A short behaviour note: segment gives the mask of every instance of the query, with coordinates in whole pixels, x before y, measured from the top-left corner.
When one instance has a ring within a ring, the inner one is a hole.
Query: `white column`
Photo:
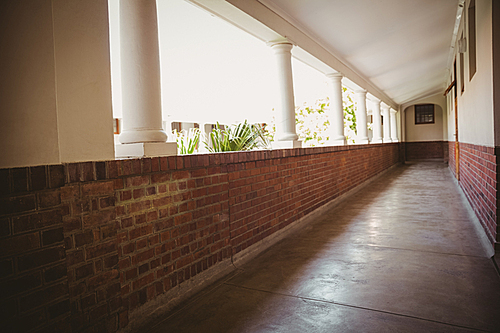
[[[277,71],[279,84],[280,100],[280,109],[277,114],[276,125],[276,137],[275,146],[278,148],[296,148],[301,147],[301,144],[296,133],[296,127],[295,110],[293,84],[291,60],[291,51],[293,44],[288,41],[284,40],[282,41],[271,42],[270,45],[276,57],[277,65]]]
[[[373,119],[373,134],[372,143],[382,143],[382,131],[381,114],[380,107],[381,101],[377,98],[373,97],[372,96],[371,101],[373,105],[372,115]]]
[[[361,89],[355,91],[356,101],[356,127],[357,131],[356,144],[368,144],[367,118],[366,105],[366,90]]]
[[[122,96],[123,131],[119,138],[122,145],[116,145],[116,157],[131,157],[175,155],[177,151],[176,143],[166,143],[167,135],[162,128],[161,99],[159,49],[156,0],[120,0],[120,24]]]
[[[341,81],[344,76],[340,73],[332,73],[326,75],[329,80],[330,85],[329,112],[328,117],[330,121],[329,139],[328,144],[331,145],[346,145],[346,139],[344,133],[344,112],[343,108],[342,85]]]
[[[398,142],[397,127],[397,122],[396,115],[397,111],[391,108],[390,111],[390,122],[391,140],[393,142]]]
[[[391,142],[391,134],[390,127],[391,129],[390,122],[390,117],[389,106],[382,104],[383,127],[383,142],[387,143]]]

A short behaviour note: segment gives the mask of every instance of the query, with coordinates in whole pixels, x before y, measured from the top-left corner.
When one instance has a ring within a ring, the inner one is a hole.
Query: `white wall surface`
[[[469,52],[465,53],[464,62],[464,73],[465,89],[462,95],[460,91],[460,82],[458,82],[458,107],[459,141],[461,142],[487,146],[494,146],[493,90],[492,57],[492,0],[476,0],[476,46],[477,68],[476,72],[473,78],[469,82],[469,69],[468,60]],[[464,27],[467,28],[466,22],[462,18],[462,26],[457,36],[461,36]],[[457,53],[457,75],[459,79],[460,58]],[[467,10],[469,1],[467,1],[464,12],[467,13]],[[467,14],[462,17],[467,18]],[[467,36],[466,32],[463,36]]]
[[[8,167],[59,163],[59,158],[55,88],[55,73],[51,0],[43,0],[19,1],[13,0],[1,0],[0,5],[0,43],[1,47],[0,58],[0,168]]]

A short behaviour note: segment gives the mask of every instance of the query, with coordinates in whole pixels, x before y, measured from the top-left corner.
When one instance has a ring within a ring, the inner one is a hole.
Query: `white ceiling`
[[[446,83],[448,59],[458,7],[459,0],[258,0],[263,4],[274,11],[315,40],[352,69],[379,88],[398,104],[403,104],[421,97],[443,91]]]

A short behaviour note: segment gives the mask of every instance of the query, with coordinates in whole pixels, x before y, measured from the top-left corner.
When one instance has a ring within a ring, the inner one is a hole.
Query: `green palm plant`
[[[182,130],[180,133],[174,130],[174,136],[175,134],[179,154],[183,155],[186,154],[193,154],[197,149],[200,139],[201,131],[197,128],[189,128],[188,131]]]
[[[266,148],[270,145],[262,127],[258,124],[250,124],[245,120],[245,122],[230,126],[226,129],[221,129],[221,128],[218,122],[214,130],[209,134],[205,143],[206,147],[209,152],[245,151],[262,148]]]

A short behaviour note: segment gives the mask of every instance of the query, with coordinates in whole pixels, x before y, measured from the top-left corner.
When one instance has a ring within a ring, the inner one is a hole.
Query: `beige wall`
[[[114,151],[111,97],[111,80],[110,69],[108,9],[106,0],[53,0],[55,50],[58,118],[61,162],[114,159]]]
[[[401,130],[403,134],[403,141],[434,141],[447,140],[448,132],[448,126],[447,99],[440,93],[419,99],[408,104],[402,105],[401,109],[404,110],[403,115]],[[414,105],[419,104],[435,104],[435,123],[431,125],[415,125],[414,120]]]
[[[458,80],[458,109],[459,141],[462,142],[494,147],[493,89],[492,56],[492,0],[476,0],[476,39],[477,69],[473,78],[469,82],[469,65],[468,61],[469,53],[466,52],[464,58],[464,79],[465,87],[463,95],[460,91],[460,80]],[[467,30],[467,25],[463,18],[458,36],[461,36],[464,28]],[[457,76],[460,77],[459,72],[459,56],[457,53]],[[467,13],[469,1],[467,1],[464,12]],[[449,128],[454,128],[454,124],[449,123]],[[467,15],[462,16],[467,20]],[[466,30],[463,36],[467,36]],[[453,90],[449,94],[453,96]],[[450,123],[454,118],[450,117]],[[453,103],[453,98],[449,99]]]
[[[0,55],[0,71],[2,78],[0,85],[1,112],[0,117],[0,138],[2,142],[0,150],[0,168],[81,161],[114,159],[109,58],[109,40],[107,6],[107,0],[23,0],[2,0],[0,4],[0,41],[2,48]]]
[[[410,106],[405,109],[405,127],[406,131],[405,140],[406,142],[425,141],[440,141],[444,139],[443,132],[443,108],[440,106],[435,104],[435,124],[421,124],[415,125],[414,111],[415,107],[414,105]]]
[[[13,1],[2,0],[0,4],[0,76],[0,167],[7,167],[55,163],[59,163],[59,156],[55,86],[55,72],[51,0]]]

